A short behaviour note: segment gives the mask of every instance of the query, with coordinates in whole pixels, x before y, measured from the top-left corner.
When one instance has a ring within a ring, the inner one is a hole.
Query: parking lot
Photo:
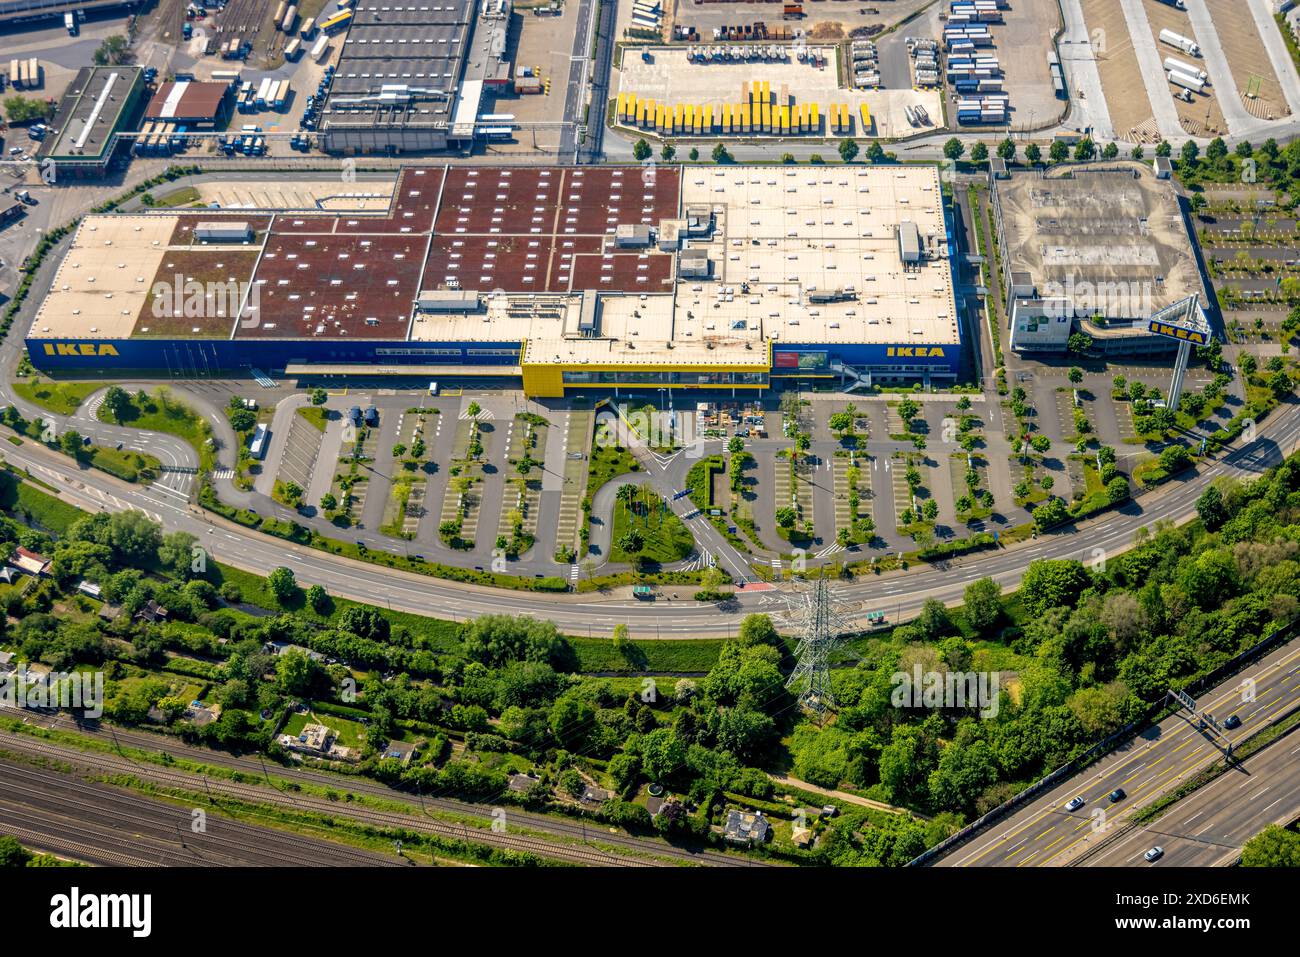
[[[848,37],[853,30],[866,27],[875,35],[906,19],[933,2],[933,0],[865,0],[861,2],[825,2],[818,0],[802,3],[804,18],[782,21],[782,8],[776,5],[734,2],[704,3],[694,0],[667,0],[674,8],[674,23],[694,26],[704,44],[712,41],[712,29],[726,25],[751,24],[756,20],[805,30],[811,39],[840,39]]]
[[[615,91],[665,103],[720,106],[744,102],[744,85],[767,80],[773,95],[783,104],[790,97],[795,105],[819,104],[822,118],[822,135],[832,135],[827,117],[830,104],[848,104],[853,134],[895,139],[917,131],[906,121],[906,106],[922,105],[936,124],[941,116],[940,92],[906,89],[852,90],[840,86],[837,62],[843,50],[833,46],[812,46],[808,49],[826,54],[826,66],[817,68],[792,57],[785,61],[759,61],[690,63],[684,45],[651,48],[649,63],[633,50],[625,50],[621,67],[616,70]],[[863,131],[859,107],[865,103],[874,122],[871,130]]]

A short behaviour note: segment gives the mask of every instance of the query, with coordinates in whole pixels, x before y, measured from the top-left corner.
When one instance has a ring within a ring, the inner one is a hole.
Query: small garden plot
[[[82,404],[86,398],[104,386],[103,382],[54,382],[46,380],[20,381],[13,383],[13,389],[19,396],[51,412],[63,415],[72,415]]]
[[[871,457],[842,451],[837,453],[832,462],[834,496],[836,512],[835,519],[837,542],[843,546],[868,544],[874,539],[875,523],[868,513],[871,509],[864,503],[871,498]]]

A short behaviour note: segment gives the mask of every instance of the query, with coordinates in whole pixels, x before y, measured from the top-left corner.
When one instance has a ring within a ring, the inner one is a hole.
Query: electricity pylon
[[[831,688],[829,663],[831,653],[853,629],[836,614],[829,593],[827,578],[819,578],[813,583],[813,587],[803,594],[804,604],[799,643],[796,650],[797,665],[787,681],[787,688],[797,691],[800,705],[821,718],[836,705]]]

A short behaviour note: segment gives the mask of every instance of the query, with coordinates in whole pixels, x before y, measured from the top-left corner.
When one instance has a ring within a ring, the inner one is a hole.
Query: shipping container
[[[1192,76],[1179,71],[1168,71],[1167,75],[1170,82],[1176,85],[1190,90],[1197,93],[1203,93],[1205,83],[1198,77]]]
[[[310,54],[313,60],[320,63],[328,54],[330,49],[329,38],[323,32],[315,42],[311,50]],[[516,89],[518,89],[518,81],[516,78]]]
[[[1163,62],[1164,67],[1166,71],[1175,71],[1199,78],[1203,82],[1208,81],[1208,74],[1204,71],[1195,66],[1173,57],[1166,57]]]
[[[294,61],[298,59],[302,52],[301,38],[294,38],[286,45],[284,53],[286,60]]]
[[[287,0],[279,0],[278,4],[275,9],[273,20],[274,29],[279,30],[287,9],[288,9],[288,4]]]
[[[1160,41],[1170,46],[1175,47],[1192,56],[1200,56],[1200,49],[1197,43],[1189,38],[1168,29],[1162,29],[1159,34]]]

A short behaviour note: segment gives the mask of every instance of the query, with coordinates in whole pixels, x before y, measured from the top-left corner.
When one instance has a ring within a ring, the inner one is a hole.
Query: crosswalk
[[[836,542],[816,552],[814,557],[818,559],[828,557],[842,551],[846,550],[845,546]]]
[[[250,374],[259,385],[264,388],[275,388],[277,384],[276,382],[259,369],[254,368],[250,368]]]
[[[783,573],[783,565],[781,557],[773,557],[770,561],[771,566],[778,577]]]
[[[569,579],[572,584],[576,585],[579,577],[579,566],[576,562],[570,565],[569,575]]]
[[[716,557],[712,553],[707,550],[703,550],[694,554],[684,567],[685,571],[700,571],[715,567],[717,563]]]
[[[468,406],[461,408],[458,418],[461,420],[467,420],[471,418],[475,418],[479,421],[493,420],[496,416],[494,411],[490,409],[481,409],[477,417],[471,417],[468,412]]]
[[[215,480],[224,480],[233,479],[236,473],[233,468],[219,468],[212,471],[212,478]]]

